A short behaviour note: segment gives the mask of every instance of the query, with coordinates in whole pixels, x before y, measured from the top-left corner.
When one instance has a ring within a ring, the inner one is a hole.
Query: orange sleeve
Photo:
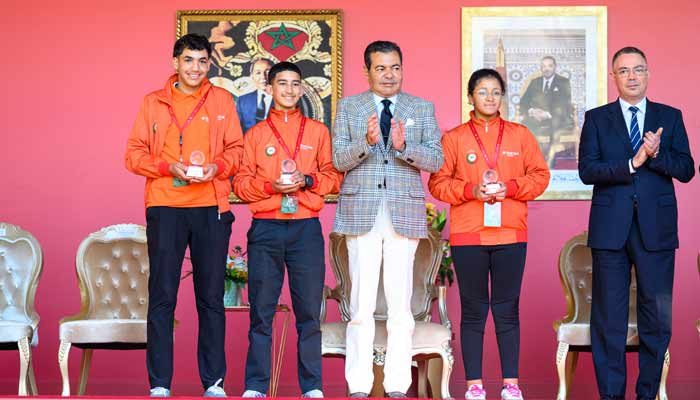
[[[444,162],[441,168],[430,176],[428,183],[428,187],[431,194],[437,199],[452,205],[458,205],[464,203],[467,199],[465,196],[465,188],[471,193],[471,185],[465,181],[454,177],[458,159],[458,150],[450,132],[442,136],[442,147],[444,155]]]
[[[242,157],[243,151],[243,136],[235,105],[231,96],[227,92],[223,95],[223,102],[222,107],[225,111],[224,118],[225,125],[224,134],[224,144],[222,153],[218,154],[213,157],[214,162],[222,169],[217,175],[229,177],[232,176],[238,172]]]
[[[338,193],[343,176],[343,174],[337,171],[332,162],[332,149],[329,131],[323,124],[319,132],[320,137],[318,141],[318,150],[316,155],[318,167],[318,172],[311,172],[314,180],[314,186],[308,189],[319,195],[334,194]]]
[[[256,150],[258,139],[258,130],[254,128],[248,131],[243,140],[242,160],[238,172],[234,175],[233,184],[234,193],[241,199],[245,201],[252,202],[263,200],[272,197],[266,190],[266,184],[270,183],[257,177],[257,167]]]
[[[521,128],[523,156],[525,175],[515,179],[517,190],[512,198],[517,200],[526,201],[533,200],[544,192],[549,183],[550,175],[549,169],[538,144],[534,136],[526,127],[522,126]]]
[[[148,112],[149,102],[147,96],[143,101],[128,139],[125,157],[125,163],[127,170],[135,174],[151,178],[156,178],[168,175],[168,163],[162,159],[151,154],[150,149],[150,137],[155,137],[155,132],[151,132],[152,128],[148,120]]]

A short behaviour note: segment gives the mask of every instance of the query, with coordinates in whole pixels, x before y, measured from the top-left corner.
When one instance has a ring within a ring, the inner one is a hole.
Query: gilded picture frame
[[[508,120],[524,124],[534,133],[551,171],[550,184],[538,200],[590,200],[593,188],[581,182],[578,176],[578,147],[585,111],[607,103],[607,6],[565,7],[462,7],[462,122],[469,121],[471,109],[467,95],[469,78],[472,72],[481,68],[495,68],[506,80],[506,94],[501,105],[501,114]]]
[[[207,37],[212,45],[212,64],[208,76],[212,83],[228,90],[234,96],[243,134],[256,123],[264,119],[272,105],[271,96],[265,90],[267,70],[275,63],[287,60],[294,63],[302,70],[304,93],[298,105],[304,114],[325,124],[330,129],[342,91],[342,25],[341,10],[181,10],[177,12],[176,25],[177,38],[189,33],[198,33]],[[236,203],[242,202],[232,194],[230,201]],[[326,201],[334,201],[335,196],[329,196]]]

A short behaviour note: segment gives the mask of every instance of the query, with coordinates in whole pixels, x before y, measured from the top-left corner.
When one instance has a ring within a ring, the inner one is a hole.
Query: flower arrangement
[[[225,290],[228,290],[232,284],[245,285],[248,279],[248,273],[246,252],[242,248],[241,246],[237,245],[233,249],[227,259],[225,278]]]
[[[450,242],[446,239],[441,239],[441,246],[442,256],[437,279],[441,285],[445,285],[446,280],[451,287],[454,281],[454,271],[452,268],[452,263],[453,265],[450,249]],[[430,230],[437,231],[442,238],[442,233],[447,221],[447,215],[446,210],[438,210],[434,204],[430,203],[426,203],[426,220]]]

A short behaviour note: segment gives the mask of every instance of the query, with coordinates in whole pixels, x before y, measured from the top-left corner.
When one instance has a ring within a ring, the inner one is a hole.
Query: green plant
[[[234,248],[228,258],[226,266],[225,281],[225,289],[228,290],[231,284],[243,284],[247,283],[248,277],[248,273],[246,252],[241,248],[243,247],[237,245]]]
[[[453,264],[450,249],[450,243],[448,239],[442,238],[442,231],[443,231],[447,221],[447,215],[446,210],[438,210],[434,204],[430,203],[426,203],[426,218],[429,228],[437,232],[441,238],[441,243],[440,241],[442,256],[438,274],[437,280],[442,286],[447,281],[450,286],[454,283],[454,271],[451,264]]]

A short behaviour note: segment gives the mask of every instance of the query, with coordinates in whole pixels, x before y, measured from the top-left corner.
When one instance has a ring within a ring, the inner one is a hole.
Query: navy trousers
[[[483,341],[486,321],[490,307],[493,315],[500,358],[503,378],[518,378],[520,333],[519,314],[519,299],[526,258],[527,243],[514,243],[503,245],[484,245],[452,246],[451,250],[459,284],[461,307],[461,343],[466,379],[471,380],[482,379]],[[491,294],[489,297],[489,276],[491,283]]]
[[[225,318],[223,301],[225,269],[233,216],[231,212],[219,214],[216,206],[191,208],[149,207],[146,211],[148,249],[150,266],[149,281],[149,301],[147,321],[147,366],[151,388],[160,387],[170,388],[173,372],[173,327],[176,302],[185,250],[189,246],[193,272],[193,279],[199,323],[198,330],[198,362],[200,378],[204,388],[211,386],[219,379],[223,380],[226,370],[224,351]]]
[[[320,327],[320,312],[325,272],[324,239],[318,218],[295,220],[254,219],[248,234],[249,301],[251,306],[250,319],[249,342],[245,374],[245,389],[267,393],[270,379],[272,324],[284,280],[285,264],[287,268],[292,303],[298,337],[297,348],[298,379],[302,393],[316,389],[322,390],[321,334]]]
[[[591,334],[592,352],[599,392],[602,398],[623,399],[625,394],[626,378],[626,342],[629,311],[629,295],[632,263],[636,268],[637,290],[637,319],[640,344],[639,349],[639,374],[636,389],[638,399],[655,399],[659,386],[665,353],[671,339],[672,293],[674,272],[675,250],[653,251],[646,250],[642,241],[636,213],[624,248],[617,250],[592,249],[593,273],[591,317]]]

